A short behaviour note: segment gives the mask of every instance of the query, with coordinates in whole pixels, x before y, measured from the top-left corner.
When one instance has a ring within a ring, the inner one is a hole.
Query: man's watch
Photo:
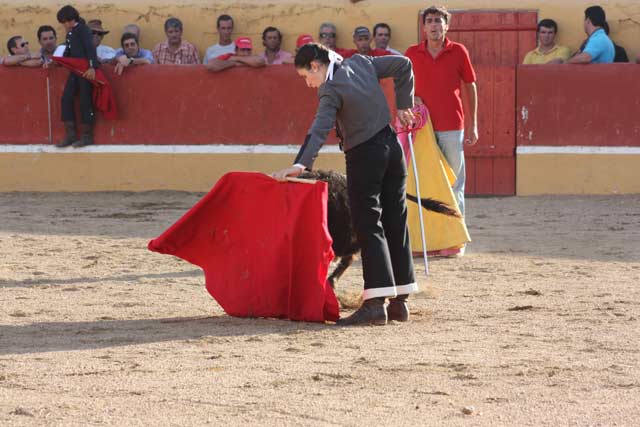
[[[126,57],[130,60],[129,61],[128,65],[132,65],[134,61],[134,58],[128,57]]]

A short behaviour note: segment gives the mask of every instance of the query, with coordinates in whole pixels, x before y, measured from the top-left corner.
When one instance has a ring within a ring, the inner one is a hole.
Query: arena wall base
[[[295,156],[291,153],[194,153],[122,152],[92,152],[88,149],[74,150],[70,149],[58,152],[45,151],[23,152],[5,150],[0,153],[0,191],[55,192],[130,191],[170,190],[205,192],[209,190],[221,176],[230,171],[247,171],[268,173],[290,166]],[[314,166],[318,168],[338,170],[344,172],[344,156],[338,152],[328,152],[320,155]]]
[[[565,147],[553,147],[571,152],[556,152],[543,154],[528,152],[521,152],[523,147],[519,147],[516,159],[516,194],[520,196],[543,195],[564,195],[575,194],[596,195],[640,193],[640,149],[636,147],[604,147],[600,150],[595,146],[581,152],[574,147],[569,150]]]

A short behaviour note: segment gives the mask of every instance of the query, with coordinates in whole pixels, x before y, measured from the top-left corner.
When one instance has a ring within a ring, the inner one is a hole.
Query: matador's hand
[[[281,181],[285,181],[287,177],[296,177],[300,175],[304,171],[304,167],[295,165],[288,168],[277,171],[269,175],[277,180]]]
[[[407,128],[412,127],[415,122],[415,117],[411,108],[407,109],[397,110],[397,116],[404,127]]]
[[[95,80],[95,69],[91,67],[84,72],[82,76],[86,79],[91,81]]]

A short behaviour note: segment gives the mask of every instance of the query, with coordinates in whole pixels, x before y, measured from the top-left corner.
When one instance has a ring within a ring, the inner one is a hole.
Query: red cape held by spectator
[[[92,92],[93,104],[96,110],[102,112],[105,119],[112,120],[116,120],[118,116],[117,106],[114,93],[106,76],[100,69],[95,69],[95,80],[91,82],[94,87]],[[57,57],[52,57],[53,61],[61,65],[70,71],[81,76],[86,72],[89,67],[88,60],[83,58]]]

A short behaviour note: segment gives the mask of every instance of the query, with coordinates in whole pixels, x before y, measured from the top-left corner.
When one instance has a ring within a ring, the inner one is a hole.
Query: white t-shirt
[[[385,49],[395,55],[403,55],[402,53],[390,47],[388,47]]]
[[[235,43],[232,42],[231,44],[223,46],[219,44],[216,44],[209,47],[207,49],[204,57],[203,64],[206,64],[210,59],[215,58],[222,55],[230,53],[235,53],[235,47],[236,49]]]
[[[62,45],[58,45],[52,56],[57,57],[63,57],[66,49],[66,45],[64,44],[60,44]]]
[[[97,56],[101,63],[102,62],[107,62],[115,58],[116,51],[112,48],[101,44],[97,48]]]

